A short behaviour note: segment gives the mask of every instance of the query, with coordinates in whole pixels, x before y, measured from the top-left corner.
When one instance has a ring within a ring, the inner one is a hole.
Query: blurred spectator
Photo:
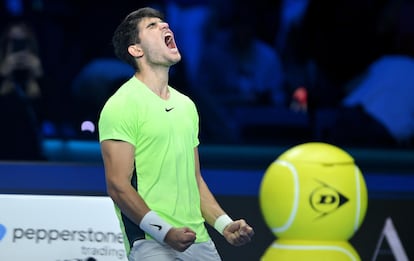
[[[2,126],[1,130],[2,140],[0,146],[0,158],[11,160],[42,160],[40,124],[39,120],[42,116],[41,103],[42,96],[41,81],[43,74],[42,64],[38,54],[37,40],[34,32],[30,26],[23,22],[13,22],[5,28],[0,38],[0,98],[1,118]]]
[[[382,54],[385,49],[389,47],[389,42],[384,38],[385,32],[378,32],[378,23],[383,15],[387,1],[331,0],[309,0],[305,11],[291,26],[287,33],[286,43],[276,42],[282,56],[286,75],[287,91],[292,94],[300,86],[304,86],[308,92],[308,107],[311,114],[316,110],[322,108],[333,108],[339,105],[345,94],[344,85],[349,81],[364,71],[366,67]]]
[[[344,99],[343,104],[339,110],[336,120],[328,136],[328,140],[339,145],[379,147],[406,147],[412,145],[414,134],[414,103],[412,99],[414,92],[414,58],[400,55],[387,55],[377,60],[370,66],[368,71],[350,94]]]
[[[414,2],[404,1],[400,8],[396,9],[394,24],[397,37],[393,38],[395,47],[372,63],[364,74],[354,78],[348,85],[349,93],[343,100],[335,121],[327,137],[331,142],[343,145],[359,145],[373,147],[395,147],[404,148],[413,146],[414,136],[414,103],[412,99],[414,92],[414,24],[412,17],[414,10]]]
[[[285,88],[290,109],[294,111],[307,112],[308,102],[307,94],[308,90],[313,84],[315,80],[315,64],[312,58],[306,57],[303,49],[306,49],[304,41],[304,19],[310,0],[281,0],[280,23],[274,42],[275,48],[280,54],[284,72],[285,80]]]
[[[73,118],[74,121],[73,126],[79,131],[74,131],[78,134],[75,138],[88,137],[97,141],[97,133],[90,135],[90,133],[83,135],[79,132],[82,122],[89,121],[97,124],[98,116],[105,102],[116,90],[120,86],[119,83],[123,82],[134,74],[134,70],[129,65],[114,58],[98,58],[93,60],[81,69],[79,73],[72,82],[71,92],[76,106]]]
[[[310,0],[281,0],[280,15],[280,20],[279,27],[275,39],[275,44],[278,51],[282,53],[287,47],[287,39],[288,35],[293,28],[300,26],[307,8]]]
[[[211,10],[209,0],[164,0],[164,4],[166,19],[174,32],[176,41],[180,47],[180,51],[182,55],[184,68],[182,68],[184,71],[182,83],[188,84],[194,81],[194,77],[197,71],[198,66],[201,53],[203,53],[206,42],[204,31],[205,33],[209,18],[211,18]]]
[[[237,3],[231,13],[221,15],[224,20],[219,20],[208,36],[208,44],[204,47],[200,61],[200,65],[196,79],[196,84],[192,85],[193,95],[200,107],[201,134],[215,142],[237,142],[240,137],[240,127],[237,120],[233,114],[233,110],[243,107],[266,106],[285,106],[285,94],[283,88],[283,78],[282,67],[279,55],[272,46],[259,39],[256,34],[255,14],[251,11],[251,6],[243,3]]]

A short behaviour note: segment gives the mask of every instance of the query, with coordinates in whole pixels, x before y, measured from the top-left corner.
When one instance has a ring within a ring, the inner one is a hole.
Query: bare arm
[[[101,149],[103,157],[105,170],[105,174],[108,194],[126,216],[137,225],[139,225],[146,214],[150,212],[150,209],[143,199],[131,185],[131,179],[134,168],[134,156],[135,148],[127,142],[111,140],[106,140],[101,143]],[[194,243],[196,236],[194,232],[188,228],[173,228],[169,229],[163,241],[179,252],[187,249],[190,245]]]
[[[196,177],[200,193],[201,204],[201,208],[202,214],[208,224],[214,227],[215,222],[217,219],[219,217],[226,214],[217,201],[214,196],[209,189],[207,185],[202,177],[200,168],[200,164],[198,152],[198,148],[195,148],[194,151],[195,159]],[[255,234],[253,230],[242,218],[233,222],[226,226],[223,232],[223,235],[229,243],[236,246],[240,246],[245,244],[251,241],[251,237]]]
[[[101,149],[104,163],[107,188],[108,194],[127,217],[136,224],[139,225],[143,216],[150,211],[149,207],[147,205],[131,185],[131,179],[134,168],[134,146],[124,141],[106,140],[101,143]]]
[[[194,151],[195,159],[196,177],[200,193],[201,203],[201,208],[202,214],[204,218],[209,225],[214,226],[214,223],[217,218],[225,213],[224,211],[218,203],[205,182],[201,174],[199,159],[198,150],[196,147]]]

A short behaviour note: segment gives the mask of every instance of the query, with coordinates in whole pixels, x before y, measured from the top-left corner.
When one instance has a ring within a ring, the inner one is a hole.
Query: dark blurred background
[[[37,116],[41,139],[76,139],[97,140],[98,133],[89,128],[82,129],[82,122],[91,121],[89,126],[96,125],[99,112],[104,102],[133,72],[129,67],[117,60],[112,51],[111,38],[114,30],[124,16],[134,9],[148,5],[161,9],[175,34],[183,59],[171,72],[171,85],[192,97],[199,109],[201,126],[200,136],[202,144],[291,145],[308,141],[324,141],[341,146],[373,147],[405,149],[413,149],[414,113],[412,102],[404,98],[413,94],[414,21],[411,15],[414,8],[413,0],[384,0],[344,1],[283,0],[250,2],[207,0],[112,1],[44,0],[2,0],[1,5],[0,24],[5,28],[10,22],[24,20],[34,29],[44,73],[41,85],[42,106]],[[19,128],[11,122],[3,124],[3,128]]]
[[[392,217],[408,255],[412,256],[414,177],[414,4],[413,0],[261,0],[246,3],[235,0],[160,0],[156,1],[2,0],[0,4],[0,24],[3,33],[0,39],[0,116],[1,126],[0,161],[42,161],[40,165],[3,162],[0,166],[0,193],[106,195],[96,127],[100,110],[107,98],[127,79],[133,75],[133,71],[114,56],[110,40],[116,26],[132,10],[148,5],[161,9],[174,33],[183,60],[171,69],[171,86],[189,95],[197,104],[200,116],[200,156],[206,179],[224,207],[233,217],[246,217],[255,227],[258,235],[252,245],[242,249],[230,248],[218,235],[212,234],[225,260],[258,260],[274,238],[263,221],[258,204],[258,186],[267,166],[288,148],[304,142],[321,141],[339,146],[351,154],[365,175],[369,194],[369,204],[366,221],[351,242],[359,252],[363,260],[371,259],[387,217]],[[25,51],[24,46],[38,56],[37,75],[29,82],[27,72],[11,73],[9,55]],[[23,21],[31,30],[15,31],[9,30],[10,26]],[[236,180],[240,183],[239,189],[228,193],[226,185]],[[382,260],[395,260],[392,254],[386,253]],[[220,180],[209,172],[220,172]],[[67,186],[57,188],[55,182],[61,182]],[[226,188],[218,191],[217,186]]]

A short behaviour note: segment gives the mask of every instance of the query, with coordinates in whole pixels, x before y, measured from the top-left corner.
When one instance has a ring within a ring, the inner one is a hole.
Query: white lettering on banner
[[[388,243],[391,250],[391,252],[394,257],[396,261],[408,261],[408,258],[394,225],[390,217],[388,217],[385,222],[385,224],[380,236],[378,243],[373,256],[372,261],[375,261],[380,254],[382,242],[383,242],[384,238],[386,239]]]
[[[123,236],[114,209],[112,200],[108,197],[78,196],[11,195],[0,195],[0,260],[11,260],[15,261],[32,260],[53,261],[76,260],[127,261],[123,240]]]

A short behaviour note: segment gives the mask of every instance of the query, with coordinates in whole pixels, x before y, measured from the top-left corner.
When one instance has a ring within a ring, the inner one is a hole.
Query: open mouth
[[[169,49],[173,49],[176,48],[175,42],[174,41],[172,35],[166,35],[164,41],[165,39],[165,43],[166,45]]]

